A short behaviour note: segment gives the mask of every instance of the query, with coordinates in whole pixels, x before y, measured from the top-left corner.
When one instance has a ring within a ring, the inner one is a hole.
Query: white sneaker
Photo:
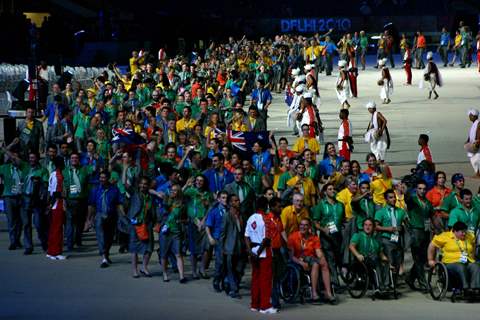
[[[265,314],[274,314],[278,313],[278,309],[271,307],[270,308],[262,310],[260,310],[260,313]]]
[[[48,254],[47,253],[46,257],[52,260],[57,260],[56,257]]]
[[[257,312],[260,310],[255,308],[251,308],[249,309],[253,312]]]
[[[62,255],[58,255],[54,257],[58,260],[64,260],[68,257]]]

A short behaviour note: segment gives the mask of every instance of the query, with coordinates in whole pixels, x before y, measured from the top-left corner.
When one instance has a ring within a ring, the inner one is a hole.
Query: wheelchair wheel
[[[301,277],[299,268],[298,268],[291,264],[288,264],[284,276],[281,282],[280,281],[280,286],[279,290],[280,296],[286,303],[294,303],[298,296],[301,288]]]
[[[351,297],[356,299],[360,298],[365,295],[366,291],[368,290],[369,284],[369,279],[368,270],[365,264],[361,263],[355,263],[350,269],[345,279],[348,289],[348,291]]]
[[[430,292],[431,297],[435,300],[439,301],[444,298],[447,292],[449,279],[448,272],[446,266],[442,263],[438,263],[428,272],[428,288]]]

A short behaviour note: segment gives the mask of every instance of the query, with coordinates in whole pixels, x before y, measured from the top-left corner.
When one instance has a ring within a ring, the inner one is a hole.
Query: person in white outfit
[[[470,159],[471,164],[475,172],[475,178],[480,178],[480,152],[479,148],[480,144],[480,140],[479,111],[476,109],[469,109],[468,114],[469,118],[473,125],[470,128],[468,138],[464,146],[467,152],[467,155]]]
[[[300,109],[300,105],[305,87],[305,85],[303,84],[299,84],[295,89],[295,93],[293,97],[293,99],[289,107],[287,115],[287,126],[291,128],[293,128],[293,132],[294,136],[299,134],[298,128],[296,124],[296,116]]]
[[[423,78],[420,82],[420,88],[424,88],[424,81],[429,83],[429,98],[430,100],[433,92],[435,95],[434,99],[437,99],[439,96],[435,89],[437,86],[440,87],[443,85],[441,75],[437,66],[433,60],[433,52],[427,52],[427,64],[423,72]]]
[[[341,105],[342,109],[347,108],[347,109],[351,106],[348,102],[348,98],[352,97],[349,80],[348,74],[346,70],[347,61],[343,60],[338,61],[339,73],[336,84],[336,91],[337,97]]]
[[[385,160],[385,154],[390,145],[390,140],[389,133],[387,127],[387,121],[381,113],[376,110],[376,106],[375,102],[369,102],[365,105],[371,115],[371,119],[368,125],[366,134],[365,135],[365,142],[370,143],[370,147],[371,151],[381,163]]]
[[[379,81],[378,80],[378,85],[381,87],[380,92],[380,98],[382,99],[382,103],[387,104],[391,102],[390,98],[393,93],[393,83],[392,78],[389,71],[389,68],[385,65],[387,60],[384,58],[385,59],[378,60],[378,64],[381,69],[381,77]]]

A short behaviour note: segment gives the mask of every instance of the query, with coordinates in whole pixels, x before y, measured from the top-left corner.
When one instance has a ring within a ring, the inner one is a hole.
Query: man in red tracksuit
[[[251,311],[258,311],[264,314],[273,314],[279,311],[272,307],[270,300],[272,289],[272,257],[271,240],[274,236],[275,230],[272,213],[266,213],[268,205],[268,200],[264,197],[257,199],[257,212],[250,216],[246,224],[245,238],[247,249],[250,255],[252,266],[251,299]]]

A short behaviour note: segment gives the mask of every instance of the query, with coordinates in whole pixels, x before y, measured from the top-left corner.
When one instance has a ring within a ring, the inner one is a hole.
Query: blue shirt
[[[326,158],[321,161],[318,166],[318,169],[320,176],[331,176],[334,172],[339,170],[341,161],[344,159],[338,155],[336,158],[336,167],[334,167],[329,157]]]
[[[332,42],[321,42],[320,46],[325,46],[325,51],[328,53],[326,54],[331,54],[335,51],[337,50],[337,46]]]
[[[259,103],[260,103],[264,106],[267,102],[272,101],[272,96],[269,90],[265,88],[261,89],[257,89],[254,89],[251,96],[252,100],[255,100],[257,104],[256,104],[258,108]],[[261,108],[258,109],[263,109],[263,107]]]
[[[226,209],[224,208],[222,204],[218,203],[211,208],[207,214],[205,225],[210,228],[210,231],[213,238],[218,240],[222,231],[222,224],[223,218],[226,213]]]
[[[209,187],[209,191],[213,193],[216,193],[223,190],[226,185],[234,181],[234,179],[233,174],[224,168],[223,171],[223,176],[218,175],[218,174],[215,169],[211,168],[213,169],[209,169],[204,172],[205,177],[208,179]]]
[[[120,192],[117,186],[113,185],[109,185],[107,189],[100,185],[91,190],[88,201],[88,205],[96,208],[97,216],[113,216],[117,214],[117,206],[122,204],[123,200]]]
[[[47,124],[48,126],[52,126],[54,125],[55,115],[55,109],[58,108],[58,121],[60,121],[63,117],[63,115],[66,109],[67,109],[64,105],[60,104],[50,103],[52,104],[49,104],[44,112],[44,114],[47,118]]]
[[[449,42],[450,38],[449,34],[445,32],[441,34],[440,43],[441,46],[447,46]]]
[[[254,154],[252,157],[252,162],[254,166],[256,171],[261,172],[265,173],[263,174],[268,174],[270,171],[271,167],[271,163],[270,152],[268,151],[264,151],[259,154]]]

